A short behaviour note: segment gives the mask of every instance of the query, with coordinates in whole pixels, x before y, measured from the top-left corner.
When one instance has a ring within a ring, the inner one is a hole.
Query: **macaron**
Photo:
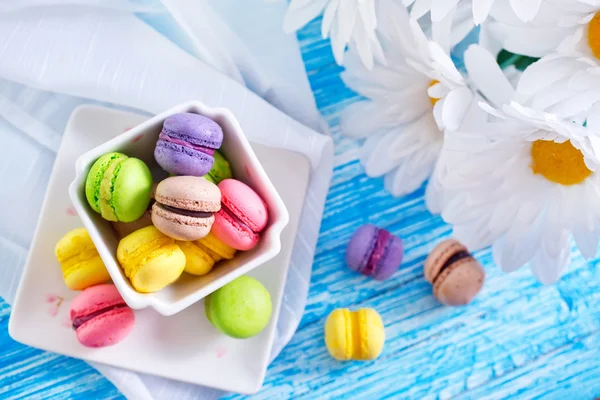
[[[154,195],[157,185],[156,181],[153,185],[151,200],[146,210],[142,216],[138,219],[134,221],[130,222],[124,222],[114,221],[110,223],[118,236],[120,240],[121,239],[139,229],[152,225],[151,214],[151,209],[154,202]]]
[[[152,225],[151,209],[149,209],[138,219],[132,222],[111,222],[112,226],[120,239],[142,228]]]
[[[157,162],[165,171],[175,175],[205,176],[210,170],[214,161],[214,150],[220,148],[223,140],[223,131],[217,123],[209,118],[193,113],[181,113],[169,116],[164,123],[155,150],[154,155]]]
[[[125,339],[133,329],[135,322],[135,316],[133,310],[129,308],[113,284],[104,284],[91,287],[86,289],[73,299],[70,311],[70,318],[78,340],[83,345],[87,347],[103,347],[113,345]]]
[[[256,279],[246,276],[242,276],[220,288],[205,298],[205,314],[214,327],[226,335],[235,338],[247,338],[257,335],[266,327],[270,320],[272,312],[272,305],[270,295],[266,288]]]
[[[155,202],[152,208],[152,223],[164,234],[178,240],[187,241],[197,240],[207,235],[211,228],[215,219],[214,214],[221,209],[221,193],[218,187],[201,177],[189,176],[174,176],[161,181],[156,189]]]
[[[221,209],[215,216],[215,220],[212,231],[217,238],[227,245],[238,250],[249,250],[255,247],[258,242],[260,237],[260,232],[266,227],[268,220],[268,213],[266,205],[262,199],[252,188],[238,180],[232,179],[226,179],[219,183],[219,188],[221,192]]]
[[[404,248],[402,240],[384,229],[380,229],[371,224],[367,224],[360,227],[353,235],[347,247],[345,259],[349,268],[364,275],[372,277],[377,280],[384,280],[388,278],[396,272],[400,266],[403,258]]]
[[[106,282],[110,280],[110,276],[88,232],[85,228],[77,228],[64,235],[58,242],[55,247],[55,255],[61,266],[65,283],[71,290],[82,290],[94,285]]]
[[[228,179],[232,178],[232,173],[231,168],[229,162],[225,158],[219,151],[215,150],[213,157],[214,161],[213,165],[210,171],[203,177],[213,183],[218,185],[222,180]]]
[[[481,290],[485,279],[485,272],[482,266],[471,254],[465,246],[455,240],[451,239],[441,243],[430,253],[425,262],[424,269],[425,279],[433,285],[433,294],[439,301],[446,305],[455,306],[465,305],[471,302]]]
[[[200,276],[205,275],[210,272],[216,263],[223,259],[232,259],[237,251],[218,240],[211,232],[205,237],[193,242],[189,241],[176,241],[176,243],[182,250],[186,257],[186,265],[184,271],[190,274]]]
[[[117,259],[134,289],[141,293],[151,293],[162,289],[179,278],[186,266],[186,258],[182,250],[175,243],[174,239],[163,234],[155,226],[148,226],[132,233],[120,240],[117,250]]]
[[[103,155],[93,164],[87,176],[85,190],[87,200],[92,209],[101,215],[105,220],[112,221],[131,222],[140,218],[146,210],[150,202],[153,182],[150,170],[144,162],[136,158],[126,156],[125,154],[113,152]]]
[[[352,360],[373,360],[379,357],[383,349],[385,338],[384,326],[381,317],[374,309],[368,308],[360,309],[354,312],[345,308],[334,310],[328,317],[325,324],[325,340],[327,348],[331,356],[337,360],[343,361]]]

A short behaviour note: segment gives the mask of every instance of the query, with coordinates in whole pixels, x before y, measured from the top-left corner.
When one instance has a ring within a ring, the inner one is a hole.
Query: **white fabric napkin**
[[[0,294],[8,303],[13,300],[57,149],[68,117],[76,106],[91,102],[155,114],[183,101],[198,99],[210,105],[229,107],[237,116],[252,141],[301,152],[310,159],[313,171],[297,239],[295,243],[271,357],[275,357],[290,339],[298,325],[304,310],[319,227],[333,166],[333,145],[329,137],[320,135],[298,123],[285,133],[269,130],[268,118],[254,118],[239,107],[245,102],[246,108],[264,100],[248,91],[242,103],[233,88],[243,83],[299,120],[314,127],[319,125],[319,119],[295,38],[283,36],[279,27],[285,6],[270,8],[259,0],[236,1],[232,0],[165,0],[164,6],[151,0],[52,0],[0,0],[0,52],[0,134],[4,145],[0,150],[0,179],[4,187],[18,188],[2,195],[11,208],[0,211]],[[102,365],[93,365],[130,399],[202,399],[219,397],[222,392]],[[226,72],[232,79],[219,88],[207,85],[217,73],[214,68]],[[269,111],[269,117],[277,118],[277,113]],[[236,12],[230,12],[235,2]],[[144,11],[135,16],[132,11]],[[197,18],[205,18],[200,25]]]

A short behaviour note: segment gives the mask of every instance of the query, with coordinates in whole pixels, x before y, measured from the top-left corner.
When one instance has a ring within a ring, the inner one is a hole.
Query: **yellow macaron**
[[[364,308],[354,312],[347,309],[337,309],[332,312],[327,319],[325,326],[325,340],[327,348],[331,356],[336,359],[341,361],[350,360],[372,360],[377,358],[381,354],[385,340],[385,335],[383,323],[379,314],[374,310],[370,308]]]
[[[73,290],[82,290],[95,285],[103,283],[110,280],[110,276],[94,244],[85,228],[78,228],[69,232],[62,237],[56,245],[55,250],[55,255],[61,266],[64,281],[69,288]]]
[[[180,246],[186,257],[186,261],[185,272],[194,275],[200,276],[209,273],[212,269],[215,263],[223,259],[230,259],[234,257],[236,249],[228,246],[215,237],[211,232],[208,235],[194,242],[176,241],[176,244]]]
[[[150,293],[160,290],[176,280],[182,273],[186,264],[186,256],[173,239],[165,235],[152,225],[131,233],[120,241],[117,251],[117,258],[120,264],[135,290],[142,293]]]

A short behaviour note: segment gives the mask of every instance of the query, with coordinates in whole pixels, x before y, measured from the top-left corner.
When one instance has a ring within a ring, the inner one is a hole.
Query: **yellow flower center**
[[[588,28],[588,42],[591,50],[595,57],[600,59],[600,12],[596,14],[590,22]]]
[[[532,161],[531,167],[534,173],[542,175],[549,181],[564,185],[572,185],[581,183],[593,173],[586,166],[584,162],[584,157],[580,150],[576,149],[569,140],[563,143],[557,143],[553,141],[542,140],[538,140],[533,143],[531,151]]]
[[[440,99],[441,98],[435,98],[428,95],[430,97],[430,101],[433,107]],[[430,88],[439,83],[441,83],[437,80],[432,80],[429,85],[428,88]]]

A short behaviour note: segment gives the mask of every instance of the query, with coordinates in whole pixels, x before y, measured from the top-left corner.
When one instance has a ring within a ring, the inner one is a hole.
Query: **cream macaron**
[[[425,262],[424,273],[426,280],[433,285],[433,293],[436,298],[444,304],[452,306],[466,305],[472,301],[480,291],[483,285],[485,278],[485,272],[482,266],[471,254],[465,246],[455,240],[451,239],[441,243],[430,253]]]
[[[210,232],[214,219],[214,213],[221,209],[221,193],[218,187],[214,184],[201,177],[187,176],[176,176],[167,178],[158,184],[155,194],[155,202],[152,208],[152,222],[156,228],[166,235],[177,240],[192,241],[205,237]]]

